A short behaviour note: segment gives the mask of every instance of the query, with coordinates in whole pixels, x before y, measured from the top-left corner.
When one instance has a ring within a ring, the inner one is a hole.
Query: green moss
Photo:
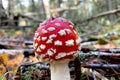
[[[100,38],[97,40],[98,44],[107,44],[109,42],[107,40],[103,38]]]

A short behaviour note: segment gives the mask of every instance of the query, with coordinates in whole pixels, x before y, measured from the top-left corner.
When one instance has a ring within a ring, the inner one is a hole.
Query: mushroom
[[[70,80],[70,74],[69,70],[70,72],[68,65],[69,61],[73,60],[74,58],[78,56],[78,51],[80,48],[80,44],[81,40],[79,36],[74,28],[72,23],[69,21],[63,18],[59,17],[57,18],[52,18],[48,19],[41,24],[40,25],[36,31],[35,33],[34,40],[34,49],[36,57],[42,62],[46,62],[50,63],[51,75],[51,80]]]

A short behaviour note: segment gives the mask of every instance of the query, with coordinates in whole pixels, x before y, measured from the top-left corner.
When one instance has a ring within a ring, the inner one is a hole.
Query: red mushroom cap
[[[34,49],[35,53],[37,56],[38,57],[42,60],[47,61],[53,60],[55,61],[63,59],[72,59],[78,50],[79,48],[81,39],[80,38],[77,33],[73,27],[73,24],[69,21],[65,19],[61,18],[50,18],[45,21],[40,25],[35,33],[34,40]]]

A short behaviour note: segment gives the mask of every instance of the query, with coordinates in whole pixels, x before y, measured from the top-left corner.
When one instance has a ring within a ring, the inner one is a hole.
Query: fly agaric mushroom
[[[68,64],[70,60],[74,59],[78,54],[78,51],[80,47],[80,44],[81,40],[74,28],[72,22],[69,21],[65,19],[58,17],[60,18],[52,18],[48,19],[45,21],[40,25],[35,33],[34,40],[34,48],[35,54],[40,61],[43,62],[48,62],[50,63],[51,73],[51,80],[70,80],[70,76]]]

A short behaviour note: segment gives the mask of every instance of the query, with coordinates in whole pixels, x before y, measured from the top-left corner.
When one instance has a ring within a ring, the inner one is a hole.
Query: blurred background
[[[55,17],[63,17],[72,21],[80,34],[84,37],[86,35],[88,36],[92,34],[93,35],[97,35],[103,33],[109,32],[114,29],[118,29],[120,26],[119,24],[120,20],[120,0],[0,0],[0,40],[6,39],[10,39],[29,40],[33,40],[32,35],[33,37],[34,32],[40,23],[44,21],[46,18]]]

